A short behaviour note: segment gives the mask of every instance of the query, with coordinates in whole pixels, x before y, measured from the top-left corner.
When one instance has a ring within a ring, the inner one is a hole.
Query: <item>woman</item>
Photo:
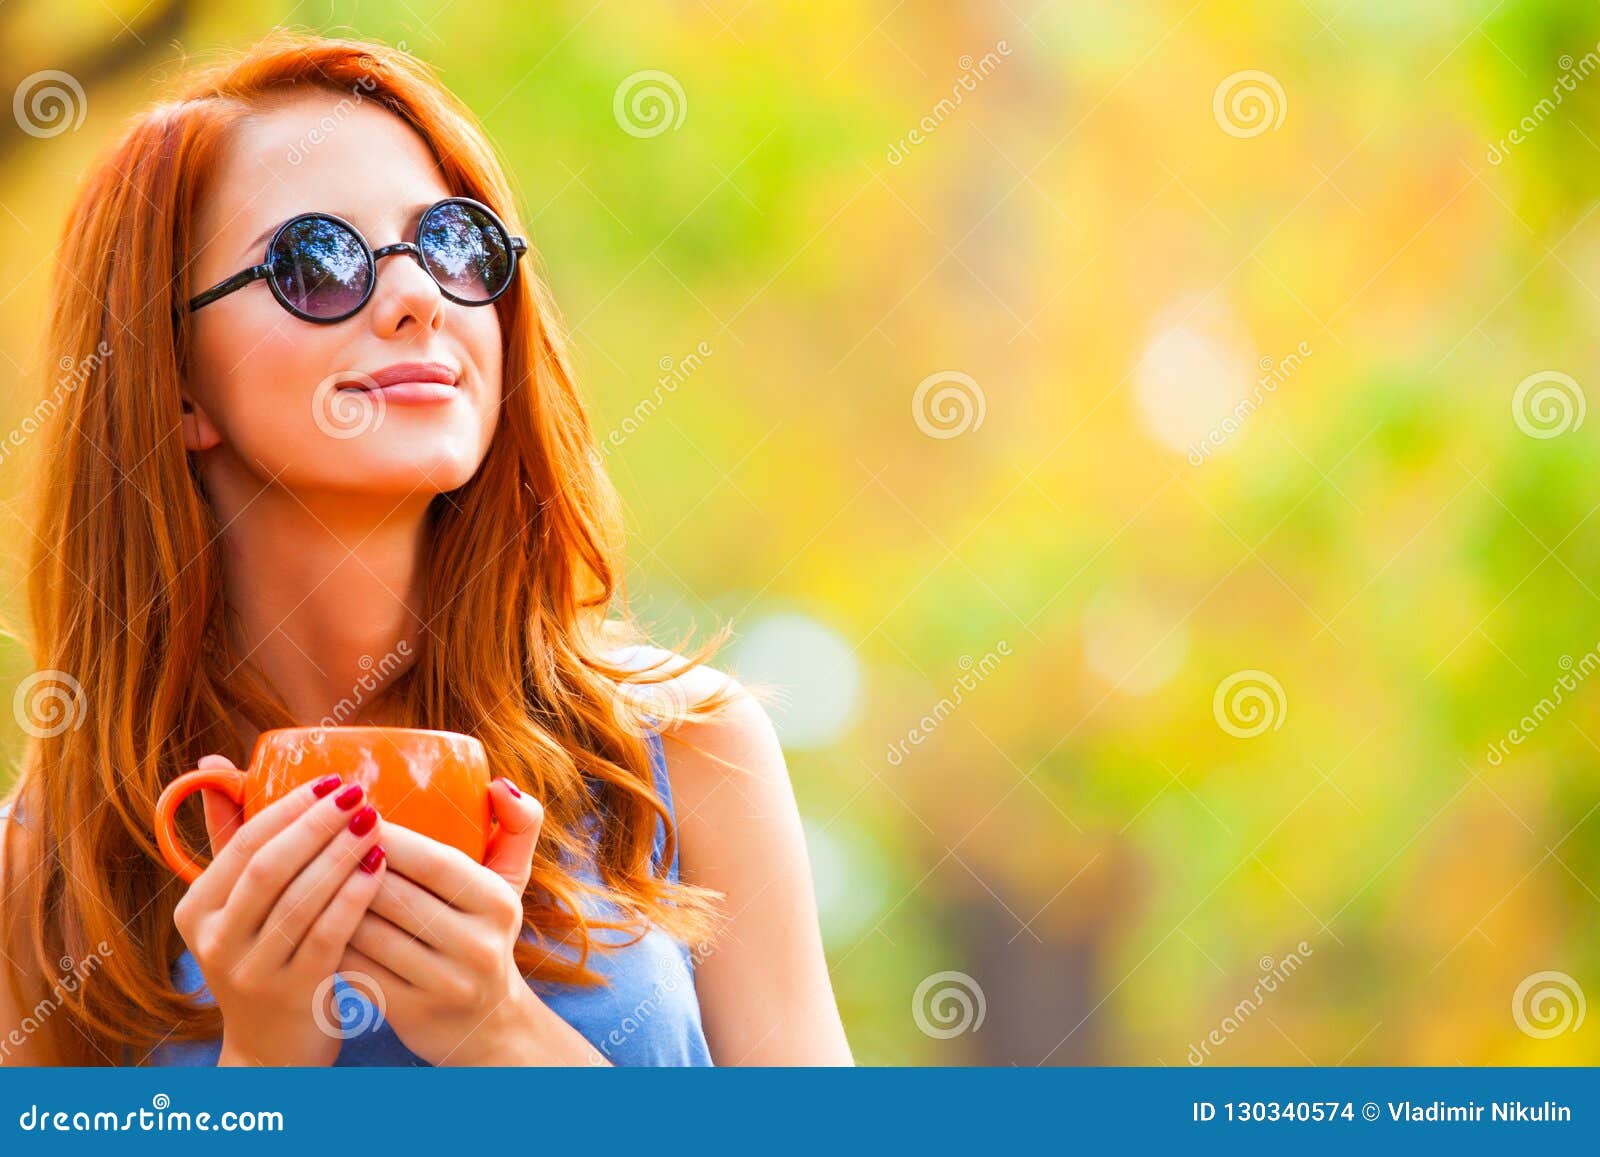
[[[688,658],[642,645],[626,618],[604,618],[620,587],[619,514],[543,288],[515,222],[512,194],[479,127],[419,61],[382,45],[282,34],[196,79],[183,97],[139,116],[81,189],[64,229],[48,361],[74,368],[37,475],[31,692],[66,712],[24,721],[32,737],[4,831],[3,928],[10,983],[0,988],[0,1063],[165,1064],[851,1064],[823,957],[802,827],[771,722],[748,692],[702,664],[717,641]],[[152,807],[163,785],[191,766],[243,766],[261,729],[318,724],[420,725],[479,736],[497,773],[490,799],[504,836],[485,865],[386,820],[340,781],[302,788],[249,820],[210,791],[187,836],[214,857],[188,890],[164,866],[151,831]]]

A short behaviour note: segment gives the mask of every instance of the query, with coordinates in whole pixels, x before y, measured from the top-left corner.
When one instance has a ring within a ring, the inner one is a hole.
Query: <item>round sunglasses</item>
[[[390,244],[374,250],[354,225],[330,213],[312,212],[298,215],[278,226],[268,243],[265,262],[237,273],[191,299],[191,312],[259,280],[266,280],[276,300],[291,314],[309,322],[327,324],[345,320],[361,310],[370,299],[376,282],[376,260],[397,253],[409,253],[435,281],[444,297],[457,304],[475,306],[491,304],[511,286],[520,256],[528,249],[524,238],[512,237],[497,215],[485,205],[468,197],[449,197],[428,207],[420,218],[413,241]]]

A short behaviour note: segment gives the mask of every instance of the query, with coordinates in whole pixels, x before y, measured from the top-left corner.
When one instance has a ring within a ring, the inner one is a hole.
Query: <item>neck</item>
[[[419,494],[405,499],[291,492],[269,483],[239,502],[212,495],[223,530],[225,599],[233,612],[230,623],[240,660],[254,666],[283,698],[299,725],[313,725],[332,717],[339,723],[356,723],[350,705],[371,700],[374,674],[393,675],[411,665],[421,628],[419,613],[429,494]]]

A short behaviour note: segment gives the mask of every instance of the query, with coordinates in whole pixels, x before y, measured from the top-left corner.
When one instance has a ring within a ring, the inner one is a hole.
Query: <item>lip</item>
[[[446,364],[431,362],[403,362],[390,365],[365,376],[366,380],[358,380],[341,388],[380,392],[386,401],[401,402],[433,402],[448,401],[457,395],[459,374],[456,370]]]

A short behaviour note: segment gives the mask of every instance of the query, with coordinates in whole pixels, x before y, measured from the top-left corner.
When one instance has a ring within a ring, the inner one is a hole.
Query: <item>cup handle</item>
[[[244,802],[246,772],[236,769],[198,769],[181,775],[167,786],[159,798],[155,810],[155,832],[160,849],[169,866],[187,883],[193,883],[203,870],[183,849],[177,838],[177,811],[182,802],[195,792],[204,788],[217,789],[242,806]]]

